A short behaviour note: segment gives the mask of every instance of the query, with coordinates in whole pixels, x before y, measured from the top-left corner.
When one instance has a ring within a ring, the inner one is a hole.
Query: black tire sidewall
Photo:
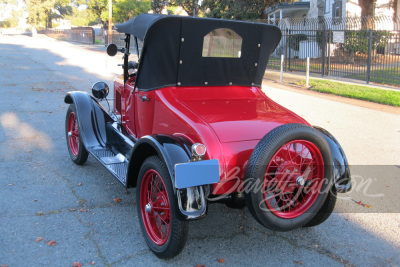
[[[324,164],[324,182],[319,195],[312,206],[304,213],[297,217],[290,219],[281,218],[272,213],[268,208],[265,202],[262,190],[251,190],[249,194],[245,192],[246,200],[246,204],[250,206],[249,211],[255,216],[257,221],[271,230],[284,231],[289,231],[301,227],[310,221],[321,208],[327,196],[328,192],[332,185],[333,168],[332,167],[332,158],[328,143],[320,133],[314,129],[308,126],[300,124],[287,124],[274,129],[270,132],[258,143],[251,156],[249,162],[253,163],[246,171],[245,178],[246,180],[254,177],[253,183],[258,184],[262,184],[267,166],[274,155],[284,144],[294,140],[305,140],[313,143],[319,150],[323,158]]]
[[[337,191],[334,186],[333,186],[328,194],[328,195],[321,208],[315,216],[307,223],[302,227],[313,227],[321,224],[327,220],[329,218],[333,211],[337,200]]]

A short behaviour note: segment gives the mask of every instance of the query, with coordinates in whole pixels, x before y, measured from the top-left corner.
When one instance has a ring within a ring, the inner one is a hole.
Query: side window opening
[[[203,44],[202,57],[232,58],[241,58],[242,37],[234,31],[228,28],[219,28],[209,32],[205,37],[204,35]]]

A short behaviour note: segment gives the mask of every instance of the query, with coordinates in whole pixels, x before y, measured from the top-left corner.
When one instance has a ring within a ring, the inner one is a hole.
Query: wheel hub
[[[292,161],[285,161],[287,162],[281,164],[278,168],[277,173],[278,182],[278,186],[283,193],[289,193],[293,192],[294,188],[293,189],[293,184],[299,185],[301,181],[300,177],[302,178],[299,172],[299,169],[298,164]],[[303,185],[304,183],[304,178],[303,180]]]
[[[152,209],[151,203],[149,203],[145,205],[145,210],[148,214],[149,213],[153,210]]]
[[[301,176],[300,176],[296,178],[296,184],[300,186],[304,186],[305,184],[305,179]]]

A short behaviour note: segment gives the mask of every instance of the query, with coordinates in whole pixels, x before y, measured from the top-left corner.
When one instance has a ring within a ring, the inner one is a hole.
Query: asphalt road
[[[87,266],[132,266],[142,265],[153,266],[194,266],[198,264],[209,266],[243,265],[266,266],[272,265],[365,266],[400,266],[400,208],[399,204],[400,152],[400,116],[392,114],[274,88],[264,87],[266,94],[276,101],[303,116],[312,124],[321,126],[332,132],[341,143],[348,156],[357,184],[351,193],[340,196],[335,212],[328,221],[318,227],[301,229],[284,233],[274,232],[264,228],[255,221],[247,210],[232,210],[221,204],[211,205],[207,218],[190,223],[189,241],[181,255],[169,261],[160,260],[151,253],[144,242],[137,219],[137,212],[134,202],[136,193],[134,188],[127,190],[91,156],[84,166],[75,166],[69,158],[65,140],[64,125],[67,106],[63,101],[65,93],[71,90],[89,91],[91,85],[98,80],[106,81],[111,87],[120,58],[108,59],[105,54],[86,46],[57,41],[41,36],[34,38],[23,36],[0,36],[0,265],[17,266],[71,266],[75,261]],[[217,259],[224,259],[225,263],[220,263]],[[122,202],[114,202],[117,197]]]

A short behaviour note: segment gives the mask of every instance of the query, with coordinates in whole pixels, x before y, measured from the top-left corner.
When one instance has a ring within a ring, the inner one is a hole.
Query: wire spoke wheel
[[[80,165],[86,162],[88,157],[88,152],[85,147],[82,141],[81,134],[79,127],[79,123],[75,105],[74,103],[69,105],[66,116],[65,127],[66,137],[68,149],[71,158],[74,163]]]
[[[312,206],[319,194],[322,185],[324,173],[324,168],[322,155],[316,146],[311,142],[304,140],[296,140],[287,143],[278,150],[273,156],[267,167],[263,185],[264,199],[268,208],[278,217],[289,219],[294,218],[304,213]]]
[[[180,219],[180,215],[178,209],[177,201],[168,169],[163,161],[157,156],[151,156],[145,160],[140,169],[137,184],[138,191],[137,194],[137,205],[139,221],[143,236],[147,244],[154,254],[161,258],[171,258],[179,254],[183,249],[186,243],[188,234],[188,222]]]
[[[170,233],[171,223],[171,214],[169,201],[165,186],[158,172],[152,169],[146,172],[143,179],[140,190],[141,200],[141,211],[147,233],[152,241],[157,245],[161,245],[165,244]]]
[[[246,185],[255,189],[244,193],[247,207],[252,215],[259,223],[272,230],[287,231],[301,227],[311,221],[319,211],[327,198],[328,192],[332,185],[333,172],[331,151],[327,142],[321,134],[314,128],[300,124],[285,124],[272,130],[258,143],[251,156],[245,174]]]
[[[79,151],[79,132],[77,120],[74,112],[72,112],[69,114],[68,121],[68,129],[67,127],[68,135],[68,140],[71,151],[73,155],[77,156]]]

